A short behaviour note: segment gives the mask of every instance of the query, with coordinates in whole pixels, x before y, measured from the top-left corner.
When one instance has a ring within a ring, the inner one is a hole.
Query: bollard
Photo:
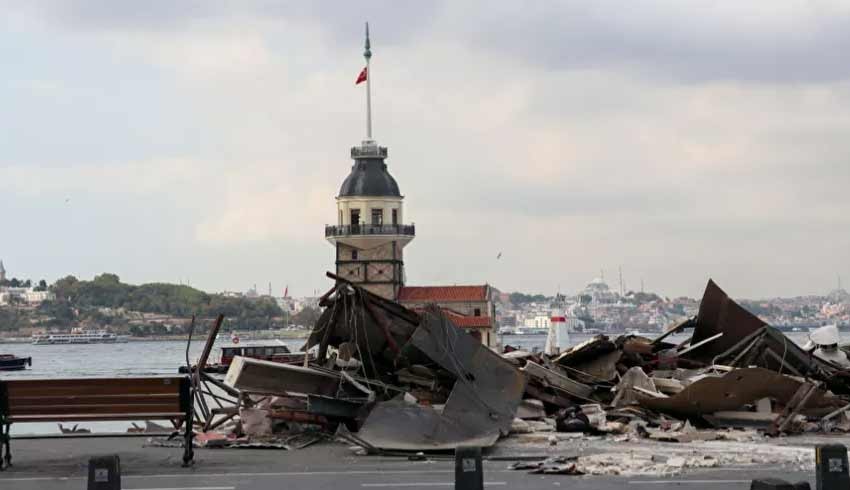
[[[838,444],[816,446],[816,490],[845,490],[850,488],[850,474],[848,474],[848,458],[847,449],[844,445]]]
[[[121,490],[120,465],[120,461],[117,455],[94,457],[89,460],[88,486],[88,490]]]
[[[455,490],[483,490],[483,471],[481,447],[457,447],[455,451],[456,473]]]
[[[810,490],[809,482],[799,482],[792,484],[784,480],[773,478],[765,478],[763,479],[758,479],[751,482],[750,490]]]

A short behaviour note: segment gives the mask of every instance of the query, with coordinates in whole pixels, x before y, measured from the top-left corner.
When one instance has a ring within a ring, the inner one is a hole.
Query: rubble
[[[602,334],[555,355],[510,348],[498,354],[455,325],[436,305],[412,311],[333,276],[337,283],[320,301],[325,309],[302,350],[318,352],[301,366],[243,358],[236,358],[219,388],[237,399],[236,408],[223,406],[209,413],[226,415],[217,431],[200,431],[195,442],[210,447],[278,446],[293,449],[325,440],[338,440],[357,447],[359,453],[446,451],[462,446],[535,448],[546,455],[566,447],[580,451],[577,456],[515,465],[513,469],[545,474],[581,475],[612,474],[674,474],[688,469],[771,461],[795,465],[810,463],[790,448],[771,460],[764,438],[808,432],[850,432],[850,372],[846,356],[831,328],[813,333],[811,345],[801,347],[730,299],[712,280],[708,282],[697,316],[679,323],[655,339],[630,334],[612,338]],[[607,441],[617,449],[627,443],[629,454],[611,450],[582,455],[582,448],[594,441]],[[692,330],[691,337],[677,344],[668,342],[672,334]]]

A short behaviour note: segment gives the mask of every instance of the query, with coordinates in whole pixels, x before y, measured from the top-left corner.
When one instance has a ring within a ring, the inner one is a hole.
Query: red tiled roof
[[[465,302],[488,301],[487,292],[488,287],[485,285],[478,285],[474,286],[412,286],[399,288],[398,301],[401,302],[407,301],[412,302]]]
[[[492,328],[492,320],[490,316],[467,316],[447,308],[440,308],[452,322],[459,328]],[[420,314],[425,311],[424,308],[416,308],[413,310]]]
[[[459,316],[461,317],[449,316],[455,325],[461,328],[488,328],[492,327],[490,316]]]

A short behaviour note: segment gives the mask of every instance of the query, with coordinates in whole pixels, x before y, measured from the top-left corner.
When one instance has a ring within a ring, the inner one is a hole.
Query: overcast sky
[[[350,168],[349,149],[365,137],[365,87],[353,83],[363,64],[363,21],[371,21],[374,135],[389,151],[388,165],[406,198],[406,220],[417,224],[417,237],[405,250],[409,284],[490,283],[503,290],[574,293],[601,272],[614,287],[619,265],[628,287],[698,297],[710,276],[736,298],[823,293],[834,287],[838,273],[850,279],[850,4],[845,0],[758,1],[418,2],[365,2],[26,0],[0,2],[0,61],[0,255],[11,275],[52,280],[70,273],[86,279],[109,270],[129,282],[184,281],[210,291],[289,286],[291,294],[304,295],[330,287],[323,271],[333,270],[334,250],[324,239],[323,224],[336,221],[334,197]]]

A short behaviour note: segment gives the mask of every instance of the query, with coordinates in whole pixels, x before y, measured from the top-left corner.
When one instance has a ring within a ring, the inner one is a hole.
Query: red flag
[[[358,76],[355,85],[359,84],[367,80],[367,67],[364,67]]]

